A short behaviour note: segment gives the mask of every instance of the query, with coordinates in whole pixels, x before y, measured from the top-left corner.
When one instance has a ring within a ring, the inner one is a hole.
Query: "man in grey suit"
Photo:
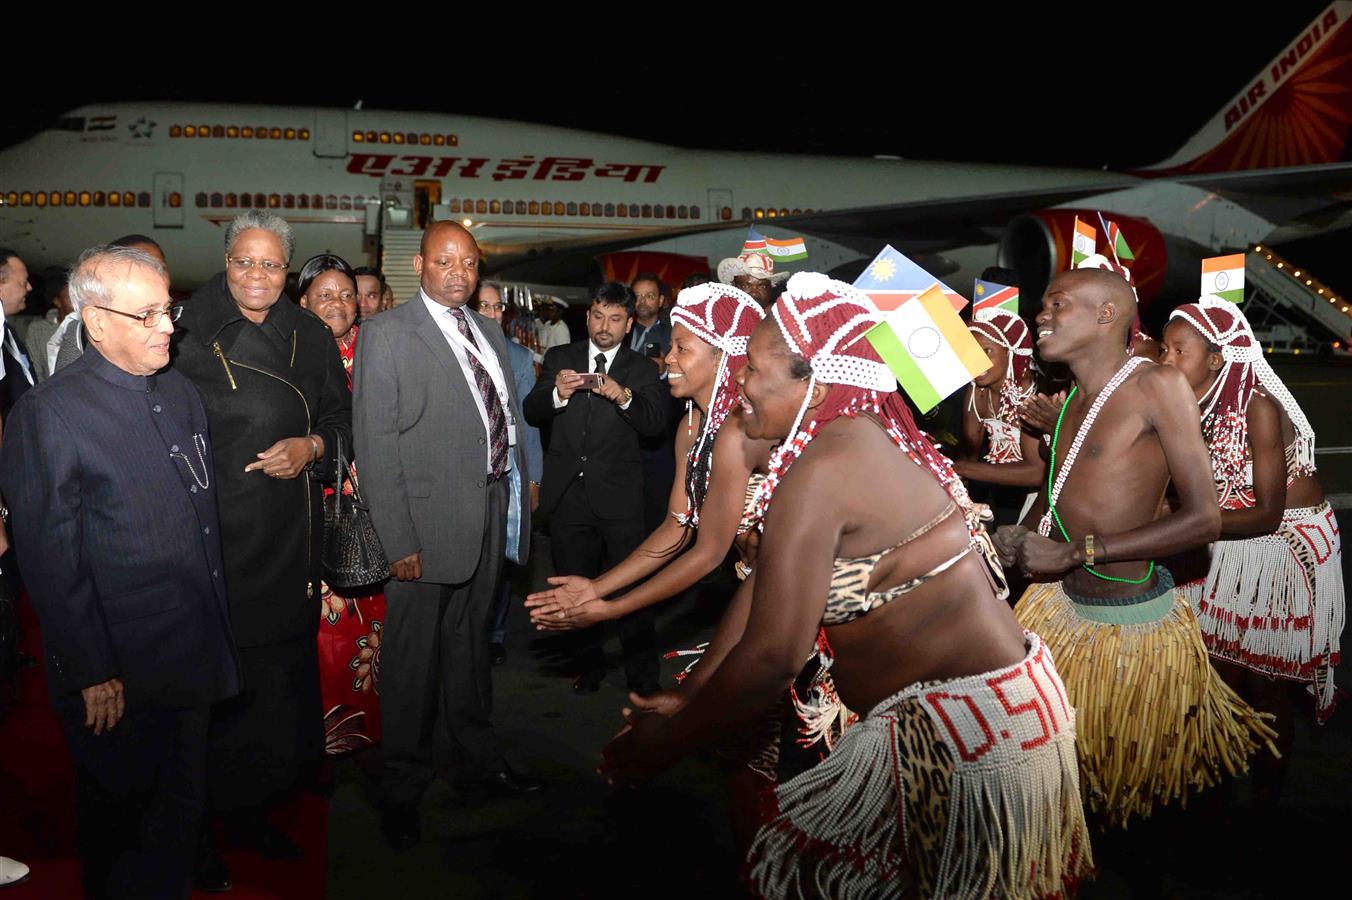
[[[429,225],[414,263],[421,280],[420,295],[363,325],[354,366],[354,442],[367,502],[394,575],[386,590],[388,612],[382,633],[382,707],[386,772],[383,832],[396,850],[411,846],[421,838],[417,804],[433,776],[433,735],[447,736],[456,781],[485,783],[501,793],[516,794],[540,789],[542,782],[515,773],[503,759],[490,721],[491,685],[487,623],[506,554],[508,503],[516,501],[521,524],[513,558],[526,559],[530,532],[529,493],[509,491],[511,468],[525,472],[524,452],[513,438],[521,415],[502,329],[467,307],[478,283],[479,247],[466,229],[449,221]]]

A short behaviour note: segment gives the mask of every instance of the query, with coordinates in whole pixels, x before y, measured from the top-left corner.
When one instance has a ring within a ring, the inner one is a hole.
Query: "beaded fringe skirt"
[[[1256,712],[1235,694],[1211,668],[1196,620],[1167,569],[1157,567],[1158,585],[1141,596],[1105,603],[1067,595],[1060,582],[1031,585],[1014,609],[1024,628],[1038,631],[1055,654],[1077,716],[1080,768],[1089,806],[1112,824],[1125,826],[1132,816],[1148,816],[1156,803],[1186,802],[1191,793],[1215,784],[1223,772],[1233,775],[1247,771],[1248,758],[1263,742],[1276,755],[1266,715]]]
[[[1336,699],[1334,671],[1340,660],[1340,638],[1346,616],[1339,529],[1328,502],[1318,506],[1285,510],[1281,526],[1272,534],[1236,541],[1220,541],[1212,546],[1211,567],[1205,579],[1181,587],[1196,614],[1209,654],[1266,675],[1307,682],[1314,693],[1317,721],[1322,724],[1331,715]]]
[[[859,898],[898,897],[1048,897],[1068,894],[1093,867],[1075,760],[1075,716],[1050,653],[1037,636],[1028,633],[1026,658],[1010,667],[976,676],[912,685],[883,702],[845,731],[831,755],[811,770],[783,783],[774,793],[775,813],[757,834],[747,861],[751,889],[764,897]]]

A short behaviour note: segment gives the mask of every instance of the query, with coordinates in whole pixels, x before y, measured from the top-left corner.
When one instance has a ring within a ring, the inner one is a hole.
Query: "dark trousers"
[[[390,806],[416,806],[434,774],[434,751],[439,743],[446,746],[456,777],[469,780],[501,771],[504,763],[490,719],[492,701],[491,668],[488,649],[489,619],[505,556],[507,483],[502,478],[487,491],[486,522],[497,524],[484,530],[479,565],[469,581],[459,584],[390,581],[385,588],[388,610],[381,636],[381,704],[385,766],[385,801]]]
[[[600,518],[591,510],[582,480],[579,476],[566,489],[550,517],[552,555],[556,573],[594,578],[621,561],[637,548],[646,535],[641,504],[636,504],[631,514],[621,518]],[[654,624],[654,610],[650,607],[624,616],[617,624],[623,650],[626,679],[629,689],[641,693],[650,693],[658,688],[659,671]],[[594,627],[577,633],[572,637],[576,663],[582,673],[603,671],[606,665],[602,649],[603,629]]]
[[[208,747],[210,801],[213,812],[251,815],[282,799],[298,786],[308,767],[323,757],[325,737],[318,665],[317,635],[283,642],[237,649],[243,683],[242,693],[213,707]]]
[[[190,891],[190,876],[206,799],[206,741],[210,708],[167,709],[138,707],[134,697],[128,698],[126,715],[111,729],[98,736],[85,726],[85,708],[79,694],[60,697],[53,702],[66,734],[76,767],[78,840],[85,897],[94,898],[188,898]]]

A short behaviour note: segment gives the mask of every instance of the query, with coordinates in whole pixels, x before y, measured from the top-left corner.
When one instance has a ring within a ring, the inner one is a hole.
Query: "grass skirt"
[[[1214,785],[1223,771],[1233,775],[1247,770],[1247,758],[1265,741],[1275,755],[1265,717],[1243,702],[1211,668],[1195,618],[1168,570],[1157,566],[1158,584],[1138,597],[1106,600],[1068,596],[1060,582],[1031,585],[1014,609],[1022,626],[1040,633],[1055,654],[1077,716],[1080,766],[1091,809],[1116,825],[1125,825],[1132,815],[1148,816],[1156,802],[1186,801],[1191,792]]]
[[[1346,619],[1339,530],[1328,502],[1318,506],[1285,510],[1280,528],[1272,534],[1242,540],[1217,542],[1212,548],[1211,566],[1204,582],[1198,581],[1182,587],[1196,614],[1209,654],[1266,675],[1310,683],[1315,699],[1317,722],[1324,723],[1332,712],[1336,697],[1334,670],[1340,659],[1340,637]]]
[[[757,834],[748,861],[751,889],[766,897],[894,898],[917,892],[924,897],[1030,897],[1063,895],[1093,869],[1075,758],[1075,716],[1049,651],[1035,634],[1028,634],[1026,658],[1013,666],[981,675],[913,685],[885,700],[843,734],[831,755],[812,769],[780,785],[774,795],[778,811]]]

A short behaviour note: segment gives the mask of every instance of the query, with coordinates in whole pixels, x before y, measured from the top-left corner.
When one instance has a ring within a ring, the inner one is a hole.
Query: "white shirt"
[[[56,373],[56,361],[62,341],[67,330],[72,327],[76,327],[76,323],[81,319],[78,311],[72,311],[59,323],[55,332],[49,340],[46,347],[46,352],[48,360],[48,373]]]
[[[618,344],[610,350],[603,352],[593,343],[589,339],[588,344],[588,364],[587,373],[597,372],[595,360],[596,354],[602,354],[605,358],[605,372],[608,373],[612,370],[615,359],[619,352],[621,345]],[[556,386],[553,392],[553,402],[556,409],[566,406],[568,401],[561,399]],[[630,399],[620,405],[620,409],[627,409],[633,401]]]
[[[488,415],[478,388],[465,344],[455,317],[449,308],[434,301],[420,289],[419,294],[433,320],[439,328],[460,365],[482,421],[486,437],[486,472],[492,473],[492,451]],[[471,315],[466,312],[464,317],[481,353],[483,363],[498,393],[508,423],[509,441],[515,427],[506,380],[496,354]],[[510,451],[507,462],[510,470],[512,459]]]
[[[565,345],[571,342],[571,337],[566,324],[561,320],[551,323],[540,321],[536,322],[537,333],[542,353],[555,346]]]

